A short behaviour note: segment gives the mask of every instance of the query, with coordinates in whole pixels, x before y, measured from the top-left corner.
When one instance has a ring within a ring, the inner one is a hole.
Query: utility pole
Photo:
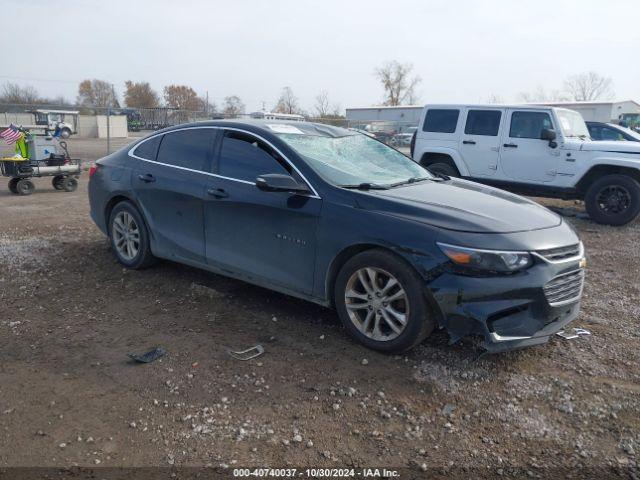
[[[112,99],[109,101],[107,109],[107,155],[111,154],[110,153],[110,124],[111,106],[115,99],[115,89],[113,84],[111,84],[112,90]]]

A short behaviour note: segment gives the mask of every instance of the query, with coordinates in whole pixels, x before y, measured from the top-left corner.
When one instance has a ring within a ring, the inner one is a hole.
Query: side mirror
[[[274,192],[308,193],[308,188],[289,175],[283,174],[264,174],[257,177],[255,184],[260,190]]]
[[[541,133],[541,140],[549,141],[549,145],[552,149],[557,147],[557,143],[555,142],[556,136],[556,132],[552,129],[543,129]]]
[[[548,141],[552,141],[556,139],[556,134],[555,130],[551,129],[543,129],[541,133],[541,139],[544,140]]]

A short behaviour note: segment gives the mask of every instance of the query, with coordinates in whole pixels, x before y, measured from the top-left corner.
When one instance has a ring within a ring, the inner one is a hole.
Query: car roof
[[[316,135],[334,137],[346,136],[355,134],[353,131],[340,127],[314,122],[306,122],[290,120],[246,119],[226,119],[222,120],[211,120],[186,123],[169,127],[156,133],[167,133],[179,129],[195,127],[217,127],[240,128],[246,129],[249,131],[259,132],[273,135],[279,133],[287,133],[283,131],[277,132],[272,126],[278,125],[294,127],[310,135]]]

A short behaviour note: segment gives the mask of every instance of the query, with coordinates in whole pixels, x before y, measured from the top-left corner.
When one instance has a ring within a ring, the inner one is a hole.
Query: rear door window
[[[450,133],[455,133],[459,115],[459,109],[429,109],[426,114],[423,127],[423,131],[427,132]]]
[[[219,161],[218,173],[223,176],[234,179],[247,181],[253,183],[258,176],[265,174],[292,174],[291,169],[276,151],[270,147],[266,143],[252,135],[242,132],[226,131],[223,138]]]
[[[133,153],[136,156],[143,159],[155,161],[162,136],[161,135],[157,135],[143,142],[137,146]]]
[[[205,171],[209,171],[209,160],[211,156],[212,146],[217,132],[215,129],[199,128],[193,128],[168,133],[164,134],[157,155],[157,162],[192,170]]]
[[[493,136],[497,136],[499,131],[501,115],[501,111],[491,110],[469,110],[467,116],[465,127],[465,134],[472,135]]]
[[[509,137],[516,138],[541,139],[542,129],[553,129],[553,125],[549,114],[542,112],[516,111],[512,113]]]

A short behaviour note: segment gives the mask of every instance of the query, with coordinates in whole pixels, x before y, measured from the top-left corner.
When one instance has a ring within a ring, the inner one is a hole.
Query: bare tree
[[[338,117],[342,118],[343,116],[341,112],[342,112],[342,109],[340,104],[338,103],[334,103],[331,109],[331,116],[334,117],[338,118]]]
[[[295,96],[291,88],[287,86],[283,88],[282,92],[275,106],[274,111],[278,113],[282,113],[291,114],[300,113],[300,110],[297,97]]]
[[[422,81],[419,76],[411,76],[413,69],[412,64],[408,63],[402,64],[397,61],[386,62],[382,67],[375,69],[375,75],[379,80],[384,88],[385,96],[384,105],[393,106],[416,103],[418,99],[415,91],[417,86]]]
[[[316,94],[314,108],[317,116],[321,118],[325,117],[329,115],[329,96],[327,90],[321,90],[317,96]]]
[[[153,108],[159,106],[159,99],[158,95],[150,86],[149,82],[134,82],[127,80],[125,84],[126,89],[124,97],[124,102],[128,107],[139,108]]]
[[[2,93],[0,96],[0,103],[19,104],[32,104],[41,102],[41,98],[35,88],[31,86],[26,86],[22,87],[16,83],[6,82],[2,88]]]
[[[91,107],[119,107],[119,104],[113,85],[109,82],[97,79],[86,79],[79,84],[77,102],[79,105]]]
[[[226,116],[234,117],[245,113],[245,106],[238,95],[235,95],[225,97],[224,102],[223,114]]]
[[[564,88],[570,96],[572,100],[579,101],[590,101],[602,99],[611,99],[614,95],[611,78],[602,76],[595,72],[591,71],[570,76],[564,81]]]
[[[532,103],[553,102],[564,101],[568,100],[567,96],[559,90],[555,89],[549,91],[545,90],[542,86],[538,86],[535,91],[529,92],[521,92],[518,96],[518,100],[527,103]]]
[[[491,104],[503,104],[504,100],[502,96],[491,93],[488,97],[486,103]]]

